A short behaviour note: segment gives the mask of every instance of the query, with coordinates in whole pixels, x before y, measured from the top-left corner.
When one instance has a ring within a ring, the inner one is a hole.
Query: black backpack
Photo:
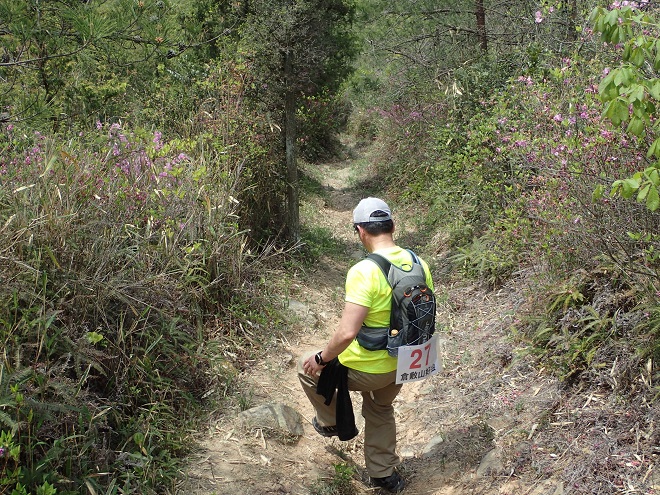
[[[366,256],[380,267],[392,290],[392,304],[389,330],[387,336],[387,350],[391,356],[398,356],[398,347],[405,345],[418,345],[427,342],[435,332],[436,298],[431,288],[427,286],[424,268],[414,252],[409,250],[413,260],[411,269],[407,271],[391,263],[381,255],[373,253]]]

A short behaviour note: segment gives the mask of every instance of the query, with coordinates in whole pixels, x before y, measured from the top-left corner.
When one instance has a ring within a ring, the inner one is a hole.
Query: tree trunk
[[[486,27],[486,22],[484,4],[483,0],[476,0],[475,10],[477,25],[477,30],[479,37],[480,41],[480,45],[483,52],[487,52],[488,47]]]
[[[284,72],[286,85],[285,102],[285,147],[287,174],[288,227],[290,240],[297,244],[300,240],[299,202],[298,195],[298,179],[296,153],[295,147],[296,137],[296,99],[293,81],[293,52],[289,49],[285,52],[284,67]]]

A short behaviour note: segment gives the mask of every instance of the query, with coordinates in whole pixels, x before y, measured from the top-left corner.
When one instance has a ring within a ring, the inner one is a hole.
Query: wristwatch
[[[322,351],[319,351],[319,352],[315,354],[315,360],[318,365],[324,366],[328,363],[322,360]]]

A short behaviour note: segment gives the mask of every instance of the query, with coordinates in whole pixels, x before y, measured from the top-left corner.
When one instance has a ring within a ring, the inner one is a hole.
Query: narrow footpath
[[[442,371],[426,380],[404,386],[395,403],[398,428],[398,446],[408,484],[405,495],[505,494],[560,495],[571,492],[562,481],[571,462],[568,451],[544,450],[542,442],[566,436],[567,447],[572,441],[563,413],[570,405],[562,402],[559,383],[511,343],[506,333],[523,301],[515,286],[489,293],[474,286],[450,285],[441,275],[444,247],[441,242],[421,254],[432,264],[439,301],[439,330]],[[181,493],[200,495],[249,495],[278,494],[309,495],[311,486],[334,478],[334,465],[342,463],[356,467],[353,485],[356,495],[380,493],[367,482],[362,450],[362,434],[347,443],[320,437],[311,426],[313,411],[302,391],[296,375],[296,360],[304,351],[321,349],[336,326],[343,302],[344,277],[351,263],[365,255],[351,229],[351,209],[365,194],[357,185],[355,158],[314,168],[313,177],[323,184],[324,195],[305,199],[301,209],[303,224],[331,229],[336,239],[346,245],[346,260],[323,257],[314,269],[291,278],[282,300],[290,315],[290,330],[265,357],[240,376],[250,394],[250,405],[285,404],[302,416],[303,435],[297,440],[243,428],[237,417],[220,416],[202,433],[203,441]],[[414,238],[414,226],[404,211],[394,210],[398,239]],[[358,394],[352,394],[358,427],[362,428]],[[587,407],[597,407],[600,399],[594,396]]]

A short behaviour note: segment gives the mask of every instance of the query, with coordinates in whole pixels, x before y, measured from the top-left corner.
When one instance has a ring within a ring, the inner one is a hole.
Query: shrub
[[[546,285],[537,287],[521,312],[522,318],[520,322],[524,337],[531,343],[531,349],[539,356],[543,363],[557,373],[561,379],[569,383],[585,380],[624,395],[645,393],[650,400],[657,392],[657,387],[652,386],[658,373],[653,361],[657,355],[657,296],[648,292],[645,287],[631,286],[626,275],[611,265],[592,271],[580,270],[562,282],[554,280]]]
[[[332,96],[327,91],[315,96],[308,96],[303,99],[297,113],[298,125],[298,144],[301,156],[306,160],[312,162],[329,159],[338,155],[341,147],[338,135],[345,129],[350,111],[348,103],[337,96]]]
[[[199,154],[199,143],[179,140],[165,141],[159,132],[129,131],[117,123],[107,127],[99,123],[96,131],[65,142],[36,133],[33,139],[16,136],[8,129],[0,176],[0,280],[0,341],[4,351],[0,359],[0,429],[11,432],[11,445],[19,447],[1,478],[9,489],[37,490],[49,484],[63,494],[83,488],[154,493],[173,486],[177,470],[177,458],[186,451],[188,426],[214,379],[212,358],[205,343],[205,326],[236,298],[234,290],[246,276],[245,241],[236,221],[232,164]]]
[[[424,205],[429,213],[426,228],[446,234],[433,238],[448,245],[429,247],[436,252],[452,249],[450,259],[463,274],[495,287],[519,273],[536,273],[541,281],[529,279],[530,314],[535,315],[522,325],[534,348],[566,380],[584,377],[632,392],[640,375],[648,382],[658,375],[654,359],[658,348],[656,304],[658,280],[658,218],[644,206],[606,193],[616,179],[645,169],[650,140],[604,120],[598,86],[615,57],[601,46],[588,30],[584,30],[578,52],[556,56],[547,51],[535,51],[533,63],[520,65],[521,71],[491,92],[476,87],[464,100],[457,91],[449,106],[435,105],[436,112],[424,112],[421,120],[400,118],[411,114],[411,109],[383,112],[383,131],[378,137],[378,180],[391,185],[392,196]],[[626,350],[614,382],[600,370],[612,369],[620,348]],[[488,78],[471,77],[467,67],[457,76],[459,81],[485,85]],[[566,284],[565,290],[552,291],[553,284]]]

